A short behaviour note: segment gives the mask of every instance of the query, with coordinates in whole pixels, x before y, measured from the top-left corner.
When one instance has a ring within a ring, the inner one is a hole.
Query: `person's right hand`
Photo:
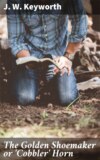
[[[62,76],[66,71],[68,75],[70,75],[72,66],[72,61],[70,61],[67,57],[63,56],[58,56],[60,57],[56,57],[54,60],[58,65],[60,69],[61,75]],[[59,70],[56,66],[54,69],[54,73],[56,74],[60,71]]]
[[[30,54],[28,50],[21,50],[21,51],[17,53],[16,58],[26,57],[30,56]]]

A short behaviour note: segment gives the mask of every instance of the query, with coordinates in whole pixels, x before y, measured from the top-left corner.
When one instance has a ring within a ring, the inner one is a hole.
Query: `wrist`
[[[68,58],[70,61],[73,61],[75,56],[75,53],[70,53],[66,51],[64,54],[64,57]]]

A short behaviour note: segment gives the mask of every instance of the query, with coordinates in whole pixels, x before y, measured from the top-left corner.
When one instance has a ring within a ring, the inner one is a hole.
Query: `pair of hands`
[[[63,56],[60,56],[54,59],[54,60],[58,65],[60,69],[60,71],[56,66],[54,69],[54,74],[56,74],[60,72],[61,73],[61,77],[65,72],[69,75],[70,75],[72,66],[72,63],[68,58]],[[16,57],[17,58],[30,56],[29,52],[25,50],[24,50],[20,52],[19,52]],[[32,68],[29,66],[28,66],[28,67]]]
[[[70,75],[72,66],[72,63],[67,57],[61,56],[59,57],[58,57],[54,59],[56,63],[57,63],[60,68],[61,75],[63,75],[66,71],[68,74],[69,75]],[[74,43],[70,42],[67,47],[67,52],[70,53],[76,53],[82,46],[82,42],[80,41],[81,42],[76,42]],[[28,50],[23,50],[19,52],[16,57],[18,58],[23,57],[30,56],[30,54]],[[56,66],[54,69],[54,74],[56,74],[60,71],[59,70]]]

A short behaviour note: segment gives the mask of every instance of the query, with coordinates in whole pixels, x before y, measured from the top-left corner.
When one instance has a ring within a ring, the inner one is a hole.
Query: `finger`
[[[62,70],[60,75],[63,76],[65,72],[64,68],[63,70]]]
[[[58,64],[60,69],[63,69],[65,67],[64,63],[60,63],[62,64]]]
[[[55,67],[53,71],[55,75],[56,74],[59,72],[59,69]]]
[[[68,76],[69,76],[71,72],[71,68],[68,68]]]
[[[68,74],[68,70],[65,68],[63,68],[61,72],[61,76],[65,75],[63,74],[66,73]]]
[[[28,64],[24,66],[28,69],[30,69],[34,66],[32,64]]]
[[[24,66],[26,67],[24,68],[29,69],[29,66],[27,65]]]
[[[53,60],[57,63],[58,63],[60,59],[59,57],[58,57]]]

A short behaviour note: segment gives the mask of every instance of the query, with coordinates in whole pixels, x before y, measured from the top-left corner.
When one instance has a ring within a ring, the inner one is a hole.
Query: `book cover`
[[[88,160],[86,159],[96,160],[100,160],[100,80],[100,7],[99,0],[64,0],[66,1],[54,0],[51,1],[45,0],[34,1],[28,0],[19,1],[15,0],[1,0],[0,3],[0,159],[4,160],[9,159],[13,160],[34,159],[46,159],[51,160],[55,159],[82,160]]]

